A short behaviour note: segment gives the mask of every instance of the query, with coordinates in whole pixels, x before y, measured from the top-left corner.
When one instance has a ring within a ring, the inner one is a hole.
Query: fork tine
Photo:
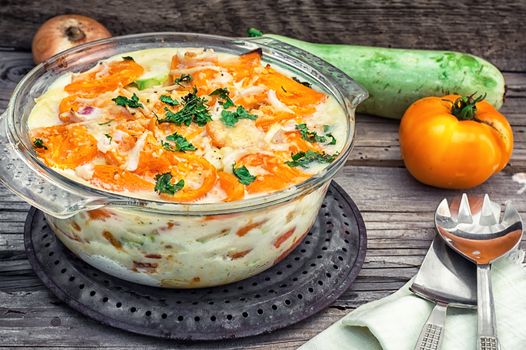
[[[437,208],[436,213],[440,215],[441,216],[448,218],[451,218],[451,214],[449,206],[448,201],[447,199],[443,199]]]
[[[487,194],[485,194],[484,197],[479,220],[479,224],[482,225],[488,226],[495,225],[498,223],[498,218],[495,217],[494,209],[495,203],[492,202]],[[500,207],[499,210],[500,212]]]
[[[520,220],[520,216],[517,210],[513,207],[512,203],[509,199],[506,203],[504,212],[502,220],[502,224],[506,225],[515,221]]]
[[[457,218],[457,222],[462,223],[473,223],[473,220],[471,212],[467,195],[463,192],[458,212]]]

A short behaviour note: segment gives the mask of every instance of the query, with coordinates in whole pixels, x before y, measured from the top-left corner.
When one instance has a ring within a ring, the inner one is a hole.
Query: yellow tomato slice
[[[173,195],[167,194],[160,194],[163,199],[167,199],[172,201],[185,202],[193,201],[203,197],[213,188],[217,180],[217,172],[215,167],[204,158],[202,157],[186,153],[176,152],[166,152],[164,153],[167,158],[171,158],[172,163],[176,165],[172,167],[171,172],[175,180],[178,179],[184,179],[186,184],[182,189]],[[194,180],[191,182],[202,182],[197,188],[188,185],[189,179]]]
[[[97,156],[98,152],[97,143],[96,139],[88,132],[85,126],[79,125],[71,126],[59,125],[40,129],[34,132],[34,137],[42,139],[46,148],[37,148],[36,150],[46,163],[51,166],[55,166],[63,169],[68,168],[74,168],[90,161]]]
[[[139,176],[131,172],[112,165],[95,165],[91,183],[106,190],[117,191],[121,191],[126,190],[130,191],[153,190],[154,184]]]
[[[96,94],[109,91],[112,91],[120,87],[125,86],[131,83],[141,76],[144,72],[144,68],[133,60],[111,61],[105,66],[100,66],[100,68],[93,71],[81,74],[73,79],[71,83],[65,86],[65,91],[71,94]]]
[[[244,197],[244,187],[235,176],[229,173],[223,171],[219,171],[218,174],[219,183],[221,187],[226,194],[225,202],[229,202],[239,200]]]
[[[279,100],[289,106],[302,106],[315,105],[325,100],[326,95],[302,84],[286,76],[267,66],[265,70],[261,74],[257,82],[261,83],[271,89],[275,91]]]
[[[254,167],[259,167],[265,170],[268,174],[258,175],[256,176],[256,180],[245,187],[249,193],[271,192],[284,189],[288,187],[292,184],[300,182],[307,178],[308,176],[302,172],[296,169],[290,167],[276,157],[269,155],[257,153],[259,154],[250,154],[243,157],[239,160],[239,165],[242,165]]]

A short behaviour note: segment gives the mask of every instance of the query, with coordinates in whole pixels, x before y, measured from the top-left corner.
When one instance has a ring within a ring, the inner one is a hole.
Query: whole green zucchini
[[[486,60],[473,55],[449,51],[440,51],[386,48],[336,44],[319,44],[307,42],[278,35],[266,34],[263,36],[274,38],[307,51],[325,60],[343,71],[369,91],[369,98],[358,107],[358,111],[374,115],[391,118],[400,118],[411,103],[423,97],[430,96],[442,96],[448,94],[470,95],[474,93],[481,94],[486,94],[486,100],[498,109],[502,106],[505,92],[505,84],[503,76],[497,68]]]

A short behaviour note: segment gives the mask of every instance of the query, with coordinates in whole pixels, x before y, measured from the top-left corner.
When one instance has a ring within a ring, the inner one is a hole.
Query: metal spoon
[[[435,214],[435,223],[439,233],[447,244],[463,256],[477,264],[478,332],[478,350],[499,350],[500,346],[497,337],[493,298],[491,287],[490,272],[490,264],[516,247],[521,240],[523,232],[523,226],[521,217],[509,200],[506,205],[502,219],[499,223],[501,209],[500,205],[490,200],[487,194],[483,196],[469,196],[463,194],[461,198],[457,197],[452,200],[449,207],[446,198],[440,203]]]

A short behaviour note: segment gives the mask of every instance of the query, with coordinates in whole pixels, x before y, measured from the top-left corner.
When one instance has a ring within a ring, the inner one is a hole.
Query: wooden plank
[[[71,310],[46,291],[42,290],[30,292],[0,293],[0,326],[2,338],[2,346],[40,346],[44,343],[47,348],[56,347],[131,348],[135,349],[150,348],[171,348],[181,346],[193,349],[216,349],[220,347],[227,349],[271,349],[294,348],[312,337],[354,308],[363,303],[386,296],[390,291],[374,291],[367,294],[361,293],[357,298],[357,293],[349,294],[349,300],[343,300],[336,305],[304,321],[283,330],[276,331],[272,334],[237,340],[217,342],[183,343],[162,340],[141,336],[104,326]]]
[[[19,2],[4,0],[0,4],[2,44],[28,50],[31,44],[31,39],[39,25],[52,16],[67,13],[77,13],[91,16],[101,21],[115,34],[128,34],[140,31],[178,31],[210,33],[242,37],[248,27],[257,27],[265,31],[318,42],[347,43],[393,47],[436,49],[445,49],[469,52],[487,58],[504,70],[526,71],[526,41],[522,40],[525,31],[526,3],[520,0],[502,2],[465,0],[461,1],[411,0],[365,2],[357,0],[343,2],[335,0],[318,1],[312,0],[284,0],[277,3],[269,0],[256,2],[243,0],[229,1],[222,0],[211,2],[204,0],[167,2],[160,0],[151,0],[147,2],[117,1],[91,1],[73,0],[66,3],[59,1],[48,1],[44,7],[38,0]]]
[[[13,51],[6,51],[0,50],[0,111],[3,111],[6,107],[9,99],[16,85],[20,80],[34,65],[31,58],[31,54],[27,52]]]
[[[129,333],[104,326],[71,312],[68,308],[62,305],[56,305],[52,309],[48,307],[50,299],[44,292],[38,292],[30,298],[34,303],[20,303],[21,298],[17,296],[13,297],[10,295],[0,296],[0,305],[11,305],[9,309],[4,311],[5,318],[0,323],[2,330],[2,346],[40,346],[44,343],[47,348],[68,347],[107,348],[111,347],[133,349],[153,349],[181,347],[196,349],[216,349],[218,344],[213,342],[201,343],[180,343],[135,335]],[[271,349],[286,348],[293,348],[301,344],[305,339],[305,332],[313,336],[319,331],[305,322],[301,333],[298,326],[292,327],[283,332],[281,339],[277,338],[266,343],[265,348]],[[231,349],[245,349],[255,342],[253,337],[236,341],[221,342],[222,345]],[[330,312],[328,317],[319,316],[325,327],[329,325],[334,317],[341,316],[346,312],[335,309]],[[252,348],[256,349],[264,347],[260,345]],[[289,344],[283,347],[285,343]]]

